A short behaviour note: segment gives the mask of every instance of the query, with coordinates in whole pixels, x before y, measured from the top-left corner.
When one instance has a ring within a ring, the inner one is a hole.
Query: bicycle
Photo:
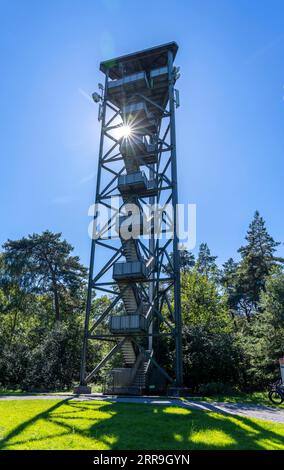
[[[268,394],[270,401],[274,404],[279,405],[283,403],[284,401],[284,385],[281,380],[279,380],[273,384],[270,389]]]

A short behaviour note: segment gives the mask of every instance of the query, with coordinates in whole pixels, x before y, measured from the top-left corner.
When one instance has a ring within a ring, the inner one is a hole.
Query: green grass
[[[227,416],[213,412],[195,411],[177,407],[99,402],[84,402],[65,400],[29,400],[0,400],[0,449],[96,449],[100,450],[111,449],[147,449],[152,450],[163,449],[284,449],[284,425],[241,417]]]
[[[0,396],[3,395],[21,395],[24,393],[20,390],[0,389]]]
[[[69,392],[64,391],[63,393],[62,390],[58,392],[54,392],[48,393],[50,392],[31,391],[16,390],[8,389],[0,389],[0,396],[27,396],[27,395],[31,396],[35,395],[34,396],[46,394],[48,395],[56,394],[54,395],[61,394],[65,394]],[[70,391],[70,394],[74,392]]]
[[[45,394],[50,395],[56,395],[73,394],[73,389],[66,390],[62,391],[62,389],[55,391],[50,392],[48,391],[29,391],[29,392],[18,389],[17,390],[13,389],[0,388],[0,396],[8,396],[33,395],[41,395]],[[94,385],[90,388],[92,389],[92,393],[102,393],[103,391],[103,386],[99,384],[95,385]]]

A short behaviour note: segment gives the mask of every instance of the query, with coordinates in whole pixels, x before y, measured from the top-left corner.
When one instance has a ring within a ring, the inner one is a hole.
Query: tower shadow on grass
[[[4,438],[0,440],[0,448],[1,450],[6,448],[8,443],[14,438],[18,436],[28,428],[39,421],[39,420],[44,419],[42,420],[48,419],[48,416],[54,411],[63,405],[68,402],[69,399],[65,399],[55,404],[46,410],[41,413],[35,414],[34,416],[17,426],[9,432],[8,433]]]
[[[248,418],[222,414],[210,411],[192,410],[170,406],[99,402],[76,402],[69,398],[59,402],[42,412],[36,414],[13,429],[0,441],[0,449],[27,448],[45,449],[60,448],[94,449],[103,450],[107,449],[122,450],[126,449],[145,450],[165,450],[221,449],[227,450],[234,449],[284,449],[284,426],[276,426],[274,430],[272,424],[258,422]]]

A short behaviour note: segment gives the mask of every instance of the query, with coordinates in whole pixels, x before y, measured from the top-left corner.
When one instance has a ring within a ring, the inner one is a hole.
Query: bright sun
[[[132,130],[130,126],[128,125],[124,125],[118,128],[118,130],[119,138],[123,137],[126,138],[130,137]]]

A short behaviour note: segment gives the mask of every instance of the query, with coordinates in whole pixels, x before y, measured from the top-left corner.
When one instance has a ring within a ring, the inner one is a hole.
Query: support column
[[[174,301],[175,323],[175,330],[176,362],[175,366],[176,374],[176,386],[180,388],[183,384],[183,369],[182,346],[182,329],[181,306],[180,274],[180,260],[178,246],[178,236],[177,231],[178,227],[177,212],[178,197],[177,184],[177,172],[176,149],[175,117],[174,81],[173,74],[173,56],[172,51],[168,51],[168,62],[169,84],[169,98],[170,120],[171,153],[172,191],[172,200],[174,211],[174,228],[173,251],[174,275],[175,282],[174,283]]]

